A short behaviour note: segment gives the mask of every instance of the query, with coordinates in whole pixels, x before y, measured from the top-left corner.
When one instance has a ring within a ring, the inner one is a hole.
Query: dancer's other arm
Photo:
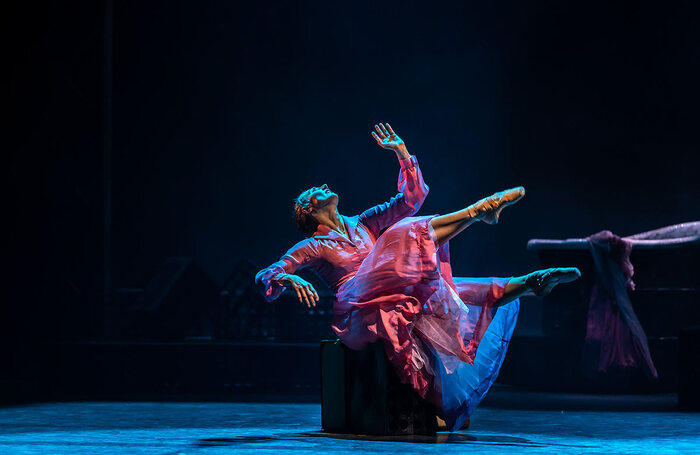
[[[291,286],[296,292],[300,302],[305,304],[309,307],[315,306],[319,299],[318,294],[312,285],[301,277],[293,274],[296,270],[313,265],[319,253],[312,239],[307,239],[298,243],[287,251],[279,260],[256,274],[255,281],[260,288],[266,300],[270,302],[277,298],[284,290],[287,285]]]
[[[380,146],[386,149],[393,150],[396,154],[400,164],[400,170],[398,182],[398,194],[389,201],[371,208],[360,215],[360,221],[377,237],[383,229],[406,217],[411,216],[417,212],[427,196],[429,189],[424,181],[415,156],[409,155],[404,142],[400,138],[393,130],[389,124],[375,125],[376,132],[372,132],[372,135]]]

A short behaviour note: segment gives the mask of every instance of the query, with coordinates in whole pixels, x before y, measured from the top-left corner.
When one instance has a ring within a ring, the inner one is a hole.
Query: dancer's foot
[[[436,416],[437,426],[437,430],[440,431],[444,431],[448,429],[446,422],[438,416]],[[468,420],[460,427],[460,430],[468,429],[468,428],[470,424],[470,419],[466,419]]]
[[[496,224],[499,219],[500,213],[504,208],[517,202],[525,195],[525,190],[523,186],[518,187],[499,192],[481,200],[472,206],[474,211],[474,219],[480,219],[488,224]]]
[[[439,431],[443,431],[447,430],[447,425],[445,421],[441,418],[438,416],[436,416],[437,430]]]
[[[579,269],[575,267],[569,267],[567,268],[553,268],[536,271],[529,274],[526,279],[526,285],[538,296],[544,296],[550,293],[555,286],[561,283],[565,283],[573,281],[577,279],[582,275]]]

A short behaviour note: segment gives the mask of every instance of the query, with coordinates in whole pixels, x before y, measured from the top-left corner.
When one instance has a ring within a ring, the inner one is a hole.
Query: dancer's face
[[[314,187],[307,190],[306,195],[310,203],[313,208],[317,209],[328,206],[330,204],[337,205],[338,201],[338,195],[329,189],[328,184],[324,184],[319,187]]]

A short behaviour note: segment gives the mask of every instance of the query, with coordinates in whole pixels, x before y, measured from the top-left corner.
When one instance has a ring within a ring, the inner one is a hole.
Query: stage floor
[[[480,407],[473,417],[471,428],[453,434],[439,433],[436,437],[386,438],[324,434],[320,428],[320,405],[313,403],[165,403],[143,402],[96,402],[92,403],[47,403],[0,408],[0,453],[43,454],[113,453],[176,454],[271,454],[368,453],[464,454],[499,453],[655,453],[700,453],[700,414],[665,412],[577,411],[508,409],[500,407]]]

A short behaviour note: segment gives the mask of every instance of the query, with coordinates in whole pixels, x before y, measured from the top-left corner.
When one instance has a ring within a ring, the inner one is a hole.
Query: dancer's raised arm
[[[406,217],[414,215],[422,205],[428,193],[429,189],[424,181],[415,156],[409,155],[405,145],[389,124],[380,124],[375,126],[376,132],[372,132],[372,135],[380,146],[386,149],[393,150],[396,154],[400,164],[400,171],[398,181],[398,194],[385,203],[370,208],[360,215],[360,220],[372,233],[376,238],[383,229]]]

